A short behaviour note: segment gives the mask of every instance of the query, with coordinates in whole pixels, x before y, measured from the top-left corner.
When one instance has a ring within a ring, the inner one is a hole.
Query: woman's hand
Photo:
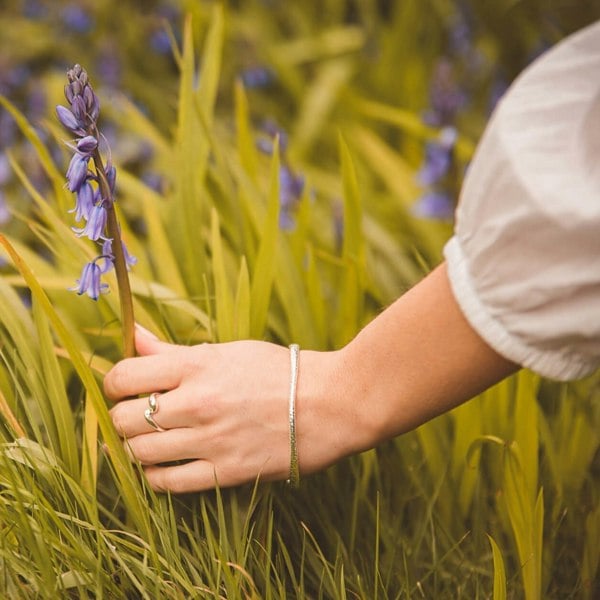
[[[288,408],[290,364],[289,349],[266,342],[246,341],[185,347],[161,342],[144,329],[136,330],[136,346],[140,357],[122,360],[105,376],[104,387],[107,397],[117,403],[111,410],[112,420],[129,453],[143,465],[150,485],[156,490],[179,493],[231,486],[253,481],[258,477],[266,481],[289,478],[290,454]],[[301,351],[296,406],[296,429],[300,469],[302,473],[318,470],[359,449],[356,445],[356,431],[362,420],[347,403],[341,389],[341,353]],[[158,392],[158,410],[154,415],[155,422],[166,431],[155,431],[144,417],[149,395]],[[188,461],[182,464],[166,466],[160,464],[179,460]]]

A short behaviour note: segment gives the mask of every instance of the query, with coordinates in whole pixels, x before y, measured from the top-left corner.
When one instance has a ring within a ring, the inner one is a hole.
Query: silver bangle
[[[289,429],[290,451],[290,475],[287,483],[294,488],[298,488],[300,479],[299,470],[298,455],[296,439],[296,413],[295,409],[299,363],[299,353],[300,349],[298,344],[292,344],[289,346],[290,354],[290,378],[289,401]]]

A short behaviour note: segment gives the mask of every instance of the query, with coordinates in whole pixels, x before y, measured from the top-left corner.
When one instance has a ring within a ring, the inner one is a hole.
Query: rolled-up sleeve
[[[600,366],[600,22],[596,22],[548,51],[521,74],[499,104],[488,125],[466,175],[457,210],[455,233],[444,249],[452,290],[467,320],[490,346],[506,358],[551,378],[562,380],[582,378]]]

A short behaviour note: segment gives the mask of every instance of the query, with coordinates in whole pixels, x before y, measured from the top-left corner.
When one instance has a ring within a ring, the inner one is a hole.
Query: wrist
[[[354,376],[355,369],[350,360],[350,356],[346,349],[323,352],[301,350],[296,407],[296,430],[300,468],[303,473],[319,470],[342,458],[374,446],[377,442],[372,419],[365,400],[366,396],[362,394]]]

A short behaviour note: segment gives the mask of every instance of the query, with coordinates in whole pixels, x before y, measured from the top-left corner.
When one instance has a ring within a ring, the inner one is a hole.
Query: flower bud
[[[93,136],[89,135],[80,139],[77,144],[77,150],[81,153],[87,155],[91,154],[98,146],[98,140]]]
[[[76,95],[73,100],[72,105],[72,111],[76,118],[81,125],[85,124],[86,114],[86,107],[84,99],[81,95]]]
[[[72,131],[76,132],[80,129],[80,125],[78,121],[72,112],[68,109],[61,105],[56,106],[56,112],[59,120],[63,126]]]

